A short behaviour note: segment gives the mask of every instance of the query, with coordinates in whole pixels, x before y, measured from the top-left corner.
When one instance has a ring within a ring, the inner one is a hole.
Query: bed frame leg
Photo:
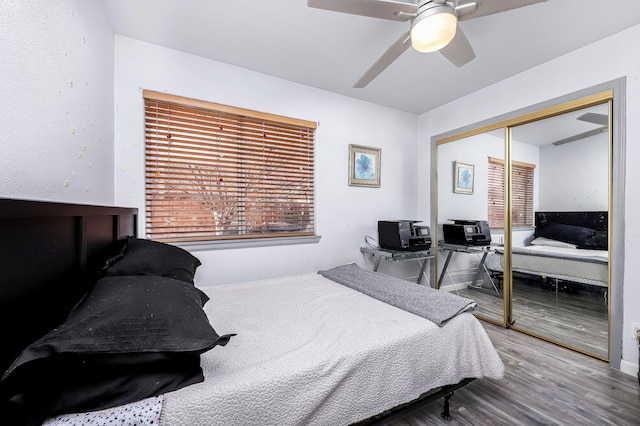
[[[453,396],[453,392],[450,393],[444,396],[444,409],[441,415],[442,418],[448,421],[452,421],[452,416],[450,415],[449,406],[449,401],[452,396]]]

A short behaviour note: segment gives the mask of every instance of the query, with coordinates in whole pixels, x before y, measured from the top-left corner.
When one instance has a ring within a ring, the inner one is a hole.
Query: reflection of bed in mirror
[[[540,279],[553,278],[557,288],[557,280],[608,288],[608,215],[606,211],[596,212],[535,212],[535,237],[528,246],[512,248],[512,272],[536,277]],[[494,253],[490,254],[486,261],[486,267],[499,278],[504,270],[504,255],[498,248]]]

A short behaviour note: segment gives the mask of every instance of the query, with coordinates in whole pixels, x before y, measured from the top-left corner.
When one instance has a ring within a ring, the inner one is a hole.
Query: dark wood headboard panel
[[[0,304],[0,325],[2,332],[2,350],[0,354],[0,370],[4,372],[22,349],[63,321],[69,311],[81,298],[96,277],[105,260],[117,254],[122,242],[130,235],[137,235],[137,209],[8,199],[0,199]]]

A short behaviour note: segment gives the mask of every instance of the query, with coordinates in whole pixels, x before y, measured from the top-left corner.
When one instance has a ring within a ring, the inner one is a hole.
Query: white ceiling
[[[517,126],[513,128],[512,139],[524,143],[541,147],[550,145],[565,140],[571,139],[572,142],[580,141],[592,136],[596,136],[606,134],[607,127],[581,118],[586,114],[592,114],[601,115],[606,121],[608,114],[608,103],[603,103],[532,122]],[[504,139],[504,128],[488,132],[493,136],[500,139]],[[600,136],[602,141],[607,141],[606,136]],[[597,130],[603,131],[593,134],[591,134]],[[578,134],[582,137],[577,138]]]
[[[360,77],[401,34],[409,30],[409,23],[384,20],[309,8],[304,0],[102,0],[115,33],[292,81],[416,114],[420,114],[518,73],[640,23],[640,0],[552,0],[526,7],[459,23],[476,52],[476,59],[458,69],[438,53],[419,53],[410,48],[365,88],[354,90],[353,85]]]

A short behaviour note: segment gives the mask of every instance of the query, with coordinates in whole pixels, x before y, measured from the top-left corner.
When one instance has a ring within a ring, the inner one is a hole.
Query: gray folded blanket
[[[463,312],[469,312],[476,309],[477,303],[473,300],[400,279],[364,269],[355,264],[349,264],[317,272],[329,279],[396,307],[428,319],[439,326],[443,326],[450,319]]]

